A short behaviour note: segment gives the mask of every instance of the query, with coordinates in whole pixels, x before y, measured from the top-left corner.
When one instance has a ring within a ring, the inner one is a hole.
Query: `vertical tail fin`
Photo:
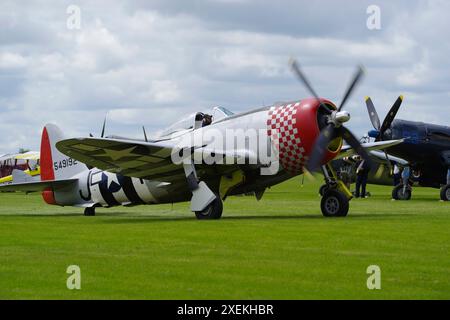
[[[83,171],[88,169],[86,165],[59,152],[55,146],[57,142],[64,139],[64,136],[61,130],[55,125],[51,124],[47,124],[44,128],[42,134],[40,156],[41,180],[44,181],[57,179],[57,180],[70,178]]]

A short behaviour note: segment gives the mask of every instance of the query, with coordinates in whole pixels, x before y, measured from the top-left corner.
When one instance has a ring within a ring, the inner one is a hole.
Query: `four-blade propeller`
[[[306,165],[306,169],[309,171],[313,171],[319,168],[323,161],[328,147],[331,141],[338,137],[342,137],[364,160],[370,163],[372,162],[366,150],[361,145],[358,140],[344,125],[342,124],[350,119],[350,114],[342,109],[356,86],[362,78],[364,73],[361,66],[358,67],[349,85],[337,110],[332,110],[325,106],[310,84],[308,80],[301,70],[296,60],[292,59],[290,63],[293,71],[308,90],[320,104],[324,110],[328,110],[325,116],[327,125],[323,127],[315,143],[309,159]]]
[[[370,119],[373,126],[376,131],[375,141],[382,141],[384,136],[385,132],[390,129],[392,123],[398,111],[403,100],[403,96],[401,94],[394,103],[385,118],[381,125],[377,112],[373,103],[370,97],[366,97],[365,100]],[[385,157],[389,168],[389,171],[392,172],[392,166],[388,155],[386,150],[384,150]]]
[[[374,128],[374,129],[378,131],[378,136],[377,134],[376,141],[383,140],[383,136],[386,131],[390,128],[393,121],[401,105],[403,100],[403,96],[401,94],[394,103],[385,118],[382,124],[381,124],[376,110],[372,101],[370,97],[365,97],[366,104],[371,122]]]

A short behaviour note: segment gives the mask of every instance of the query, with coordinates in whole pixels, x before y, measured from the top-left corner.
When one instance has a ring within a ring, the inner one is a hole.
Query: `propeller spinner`
[[[320,104],[323,109],[328,111],[321,116],[325,118],[323,122],[327,124],[322,128],[318,137],[315,142],[311,155],[306,165],[306,169],[309,171],[313,171],[319,168],[324,159],[329,144],[335,139],[339,137],[343,139],[362,157],[367,161],[372,162],[366,150],[361,145],[358,140],[343,124],[350,120],[350,114],[346,111],[342,109],[356,86],[362,78],[364,72],[361,66],[358,67],[349,85],[337,110],[331,110],[323,104],[320,98],[310,84],[308,80],[301,70],[296,60],[291,59],[290,63],[293,71],[308,90]]]

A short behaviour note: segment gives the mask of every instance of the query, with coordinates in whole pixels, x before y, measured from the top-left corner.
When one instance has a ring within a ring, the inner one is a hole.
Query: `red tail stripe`
[[[42,134],[40,154],[40,159],[41,181],[54,180],[55,178],[53,167],[53,163],[51,151],[51,147],[47,129],[44,127]]]

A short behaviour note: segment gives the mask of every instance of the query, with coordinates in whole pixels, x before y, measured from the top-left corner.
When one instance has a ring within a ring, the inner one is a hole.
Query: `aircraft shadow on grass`
[[[8,214],[0,213],[0,217],[36,217],[43,218],[66,217],[83,217],[83,219],[92,219],[99,223],[115,223],[119,224],[126,223],[142,223],[178,221],[192,221],[196,220],[195,217],[182,215],[176,216],[169,215],[173,212],[169,210],[167,213],[159,214],[154,214],[136,215],[135,213],[123,212],[99,212],[96,218],[85,217],[79,212],[57,213],[53,214],[49,213],[19,213],[15,214],[7,213]],[[318,214],[295,214],[263,215],[238,215],[224,216],[223,220],[227,221],[238,220],[287,220],[321,219],[333,221]],[[381,218],[397,217],[414,216],[419,214],[413,213],[360,213],[356,212],[346,218],[350,219]],[[99,219],[98,218],[105,217],[118,218],[107,220]]]
[[[123,224],[130,223],[145,223],[179,221],[196,221],[195,217],[185,216],[168,217],[163,215],[153,216],[131,216],[124,214],[117,219],[103,220],[99,220],[99,223]],[[334,219],[324,219],[320,214],[308,214],[302,215],[253,215],[231,216],[224,216],[222,220],[226,221],[265,220],[279,221],[286,220],[313,220],[322,219],[332,221]],[[366,218],[370,219],[377,218],[414,216],[415,214],[408,213],[402,214],[391,214],[387,213],[377,214],[360,214],[356,213],[351,216],[346,218],[364,219]],[[113,216],[113,214],[109,214],[105,216]]]

